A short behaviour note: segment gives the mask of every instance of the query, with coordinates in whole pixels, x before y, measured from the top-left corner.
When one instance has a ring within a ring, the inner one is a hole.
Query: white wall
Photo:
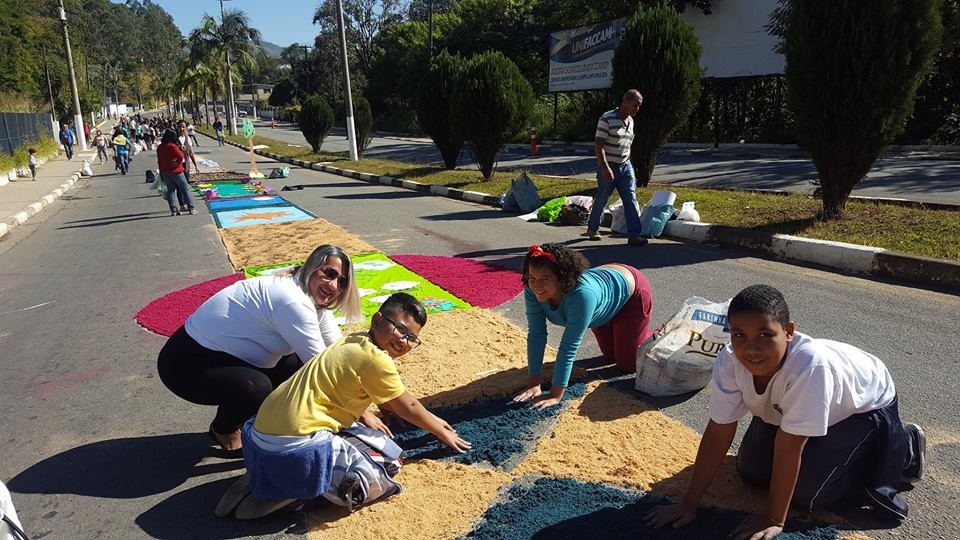
[[[769,22],[770,14],[777,6],[777,0],[715,0],[712,4],[712,15],[706,15],[690,5],[681,16],[694,28],[703,48],[701,65],[705,70],[705,77],[735,77],[779,74],[784,72],[785,58],[773,51],[776,41],[764,28]]]

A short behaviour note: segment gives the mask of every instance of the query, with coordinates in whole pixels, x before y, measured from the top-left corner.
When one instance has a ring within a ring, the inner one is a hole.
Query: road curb
[[[960,291],[960,262],[956,262],[914,255],[873,247],[778,234],[711,224],[670,221],[664,229],[664,235],[677,239],[750,249],[787,259],[816,264],[840,270]],[[499,196],[425,184],[334,167],[326,164],[315,164],[255,150],[258,154],[283,162],[297,165],[307,169],[317,170],[318,165],[320,171],[365,181],[398,187],[495,207],[499,207]],[[231,145],[243,149],[241,145],[227,141]]]
[[[63,196],[66,192],[74,187],[82,176],[78,170],[65,182],[43,197],[38,201],[29,205],[23,210],[15,214],[5,222],[0,224],[0,238],[10,233],[14,229],[22,225],[32,217],[39,213],[46,207]]]

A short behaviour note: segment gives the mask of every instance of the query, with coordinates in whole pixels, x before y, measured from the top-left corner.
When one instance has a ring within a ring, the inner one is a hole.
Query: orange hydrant
[[[536,127],[531,125],[530,132],[530,156],[532,157],[538,155],[537,143],[536,132]]]

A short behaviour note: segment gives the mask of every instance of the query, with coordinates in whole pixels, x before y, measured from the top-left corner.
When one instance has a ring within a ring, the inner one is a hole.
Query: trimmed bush
[[[913,108],[917,89],[939,49],[942,35],[941,0],[840,0],[825,2],[814,0],[791,0],[786,21],[784,47],[786,61],[787,105],[796,118],[798,144],[809,151],[818,173],[823,197],[822,216],[828,220],[842,217],[846,201],[854,186],[866,175],[887,145],[901,132]]]
[[[357,96],[354,100],[354,117],[357,140],[358,152],[358,156],[362,158],[365,150],[369,145],[373,137],[373,116],[370,105],[367,99],[361,96]]]
[[[526,128],[533,109],[533,89],[514,63],[500,52],[492,51],[473,56],[456,79],[450,113],[454,133],[466,141],[473,157],[485,180],[492,179],[495,164],[503,146]]]
[[[451,122],[451,97],[455,80],[463,69],[464,63],[462,57],[451,55],[445,50],[434,58],[426,74],[421,81],[418,87],[416,102],[416,112],[419,125],[432,140],[440,152],[446,169],[451,170],[455,168],[464,143],[463,139],[454,135]]]
[[[674,7],[662,4],[651,7],[639,7],[627,25],[623,38],[613,57],[613,95],[618,101],[628,89],[638,89],[643,97],[643,103],[635,117],[635,136],[631,151],[631,158],[636,174],[638,185],[645,187],[649,184],[659,151],[672,130],[685,120],[698,102],[703,71],[699,65],[702,48],[692,27],[684,21]]]
[[[319,152],[323,141],[333,126],[334,122],[334,114],[331,108],[323,97],[319,95],[311,95],[302,103],[298,118],[298,125],[306,140],[310,145],[314,153]]]

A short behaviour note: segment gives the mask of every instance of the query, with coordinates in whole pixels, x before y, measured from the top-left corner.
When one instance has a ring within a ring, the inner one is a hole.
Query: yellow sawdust
[[[625,393],[600,383],[591,383],[586,394],[556,424],[552,436],[541,439],[535,451],[514,472],[519,475],[533,473],[629,486],[671,497],[679,497],[685,490],[696,454],[700,436],[683,424],[664,415]],[[731,456],[725,462],[702,503],[724,508],[753,510],[762,507],[766,492],[745,485],[735,472],[735,461]]]
[[[317,219],[275,224],[266,224],[224,229],[219,230],[233,268],[239,269],[248,266],[272,264],[305,259],[318,245],[331,244],[339,246],[349,253],[353,254],[377,251],[374,247],[338,226],[317,217]]]
[[[510,475],[500,471],[451,463],[423,461],[406,465],[396,478],[405,488],[401,494],[346,515],[341,509],[327,507],[307,514],[311,540],[331,538],[368,538],[380,540],[437,539],[445,540],[461,536],[470,530],[496,496],[499,487],[511,481]]]
[[[398,369],[407,389],[428,407],[434,407],[463,404],[480,398],[510,396],[522,388],[526,380],[526,333],[496,313],[484,309],[474,308],[466,310],[457,310],[430,315],[426,325],[420,333],[423,344],[397,360]],[[551,362],[555,357],[555,351],[548,350],[546,356]]]

